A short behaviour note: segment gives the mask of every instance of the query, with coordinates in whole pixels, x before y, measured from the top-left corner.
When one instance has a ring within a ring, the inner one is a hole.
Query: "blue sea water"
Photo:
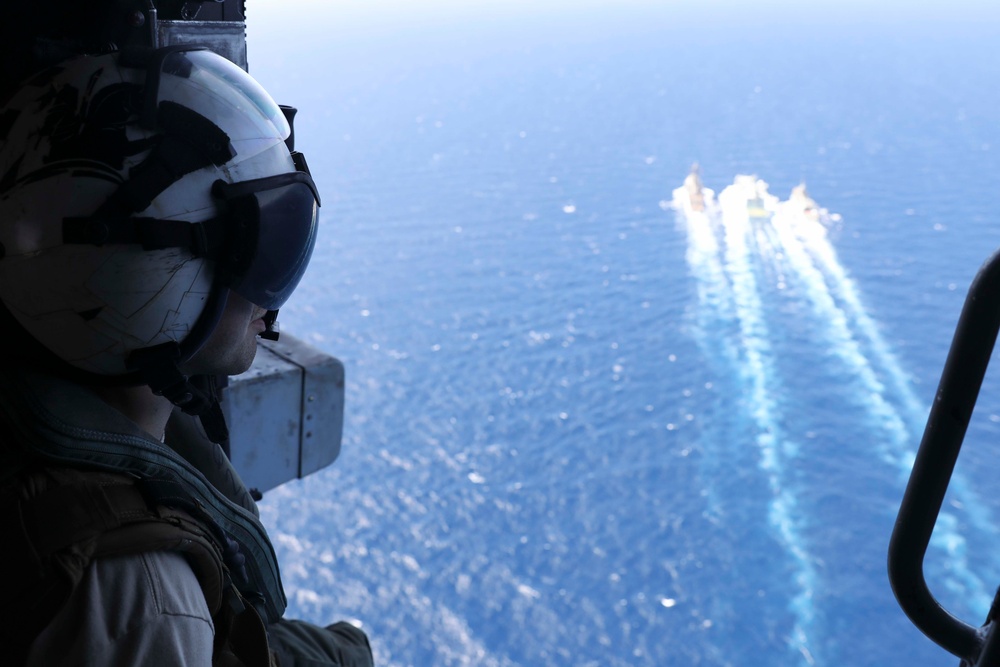
[[[1000,243],[995,202],[1000,168],[1000,95],[996,13],[896,16],[861,13],[787,16],[773,9],[722,14],[634,3],[541,9],[524,5],[376,16],[311,2],[250,11],[250,69],[280,101],[298,105],[297,136],[323,193],[322,235],[302,286],[281,314],[283,327],[344,360],[349,382],[342,456],[331,468],[268,493],[261,506],[281,560],[292,615],[321,623],[348,617],[364,624],[380,665],[936,665],[956,662],[913,628],[894,602],[885,571],[887,541],[966,289],[979,266]],[[930,588],[948,609],[977,626],[1000,579],[996,462],[1000,449],[1000,384],[989,376],[926,565]],[[771,231],[707,235],[664,205],[696,160],[708,186],[720,191],[737,173],[755,173],[783,197],[803,180],[816,200],[841,219],[826,235],[807,243]]]

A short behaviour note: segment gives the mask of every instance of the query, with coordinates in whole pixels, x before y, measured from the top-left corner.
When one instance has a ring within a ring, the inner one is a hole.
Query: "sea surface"
[[[966,291],[978,268],[1000,244],[1000,68],[997,12],[869,16],[854,4],[846,14],[739,10],[730,14],[632,2],[556,6],[488,3],[478,12],[457,3],[435,11],[338,9],[338,3],[292,2],[250,9],[249,69],[280,101],[300,107],[296,132],[323,195],[321,237],[302,285],[281,314],[282,327],[343,360],[347,370],[347,403],[342,455],[331,468],[267,493],[261,507],[281,561],[291,616],[322,623],[354,618],[370,635],[378,665],[670,666],[947,665],[958,663],[913,628],[892,597],[885,568],[888,539]],[[1000,384],[989,374],[925,566],[930,588],[945,607],[972,625],[981,624],[1000,578]],[[695,161],[706,186],[720,192],[739,174],[756,174],[783,200],[801,182],[831,217],[804,231],[678,213],[669,203]]]

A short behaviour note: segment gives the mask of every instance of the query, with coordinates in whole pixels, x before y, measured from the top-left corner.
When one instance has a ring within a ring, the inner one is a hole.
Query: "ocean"
[[[978,268],[1000,244],[995,203],[1000,166],[1000,22],[997,11],[955,4],[947,10],[830,9],[639,3],[373,5],[301,2],[248,8],[250,70],[279,101],[299,107],[295,132],[323,195],[321,236],[304,282],[280,314],[283,328],[343,360],[348,374],[342,455],[329,469],[266,493],[260,509],[279,553],[291,616],[322,623],[351,618],[369,632],[378,665],[906,665],[915,667],[957,663],[910,625],[893,598],[885,571],[888,539],[966,291]],[[925,566],[930,589],[946,608],[970,624],[981,624],[1000,579],[997,476],[1000,435],[1000,386],[991,372],[982,393]],[[739,174],[755,174],[782,200],[801,182],[831,217],[805,234],[679,214],[669,203],[696,161],[705,185],[719,193]]]

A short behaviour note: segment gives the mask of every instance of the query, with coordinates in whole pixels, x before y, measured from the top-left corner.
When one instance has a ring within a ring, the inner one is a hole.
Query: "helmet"
[[[0,302],[11,319],[52,356],[88,376],[149,384],[158,392],[179,378],[178,366],[194,354],[216,326],[230,289],[268,311],[269,325],[302,276],[315,243],[319,198],[302,156],[290,147],[290,127],[282,110],[250,76],[220,55],[188,44],[161,49],[78,56],[41,72],[25,82],[0,111]]]

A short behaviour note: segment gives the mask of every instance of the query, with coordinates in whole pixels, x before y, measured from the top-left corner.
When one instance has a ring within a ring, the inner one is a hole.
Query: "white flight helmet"
[[[319,198],[302,156],[285,145],[291,130],[281,109],[249,75],[223,57],[196,46],[75,57],[28,79],[0,112],[0,302],[11,318],[50,353],[83,374],[147,384],[183,406],[190,386],[175,391],[166,386],[179,381],[178,365],[193,355],[216,326],[230,289],[269,311],[269,329],[278,310],[301,278],[315,243]]]

